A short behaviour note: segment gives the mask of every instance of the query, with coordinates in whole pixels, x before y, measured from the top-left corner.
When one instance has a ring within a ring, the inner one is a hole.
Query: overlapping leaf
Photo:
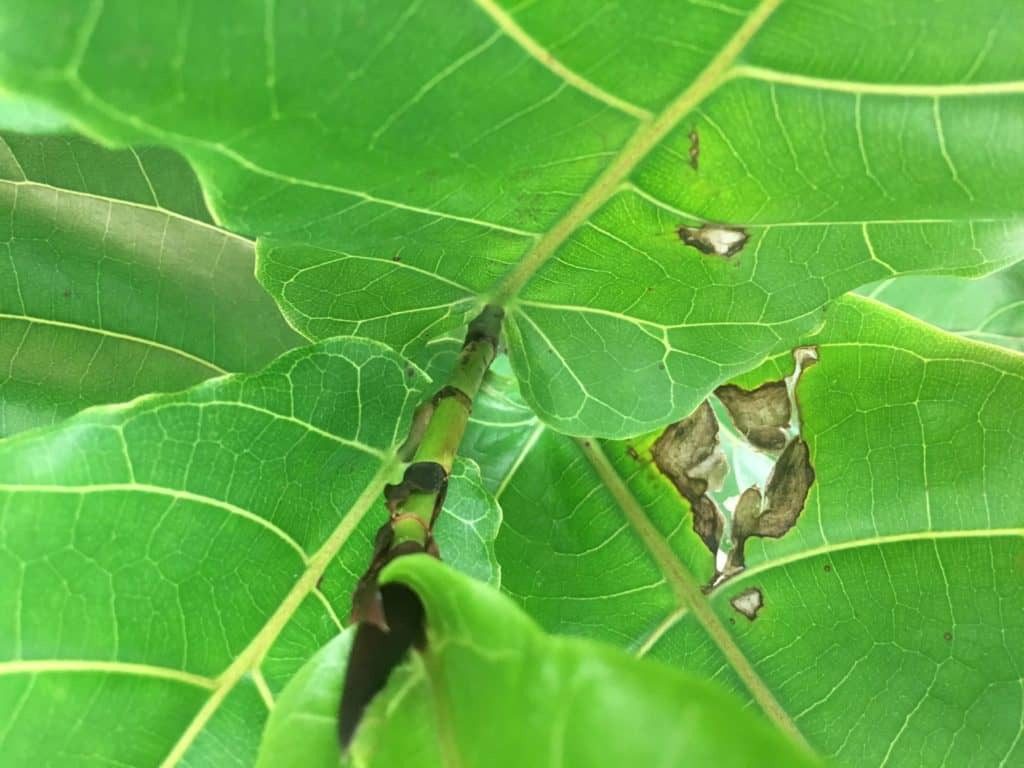
[[[396,561],[386,577],[410,585],[424,601],[428,619],[428,649],[395,673],[387,688],[369,709],[344,764],[356,766],[393,766],[407,763],[423,766],[617,766],[626,764],[746,766],[751,764],[792,766],[816,764],[807,753],[710,684],[586,640],[546,637],[511,601],[441,567],[424,557]],[[258,763],[267,768],[323,768],[339,765],[336,714],[350,638],[342,636],[316,656],[282,695],[282,706],[270,720]]]
[[[355,580],[368,563],[375,529],[387,518],[380,492],[400,469],[394,451],[426,383],[424,375],[376,342],[341,338],[287,354],[259,374],[221,377],[180,394],[146,397],[131,404],[89,410],[56,427],[24,433],[0,443],[0,710],[6,713],[0,732],[0,756],[9,764],[252,765],[262,725],[274,696],[313,652],[339,631]],[[499,511],[482,488],[476,467],[467,462],[452,475],[452,515],[438,531],[442,554],[457,567],[496,582],[493,547]]]
[[[195,177],[182,159],[165,150],[109,151],[74,136],[35,137],[9,133],[0,135],[0,436],[52,423],[90,405],[127,400],[144,393],[181,389],[226,371],[253,371],[302,340],[287,324],[253,277],[253,243],[211,226]]]
[[[804,340],[817,345],[821,361],[805,372],[798,389],[802,426],[817,478],[797,525],[779,540],[753,539],[746,546],[748,569],[705,597],[700,589],[714,573],[714,559],[694,533],[689,509],[650,461],[650,437],[626,443],[571,439],[509,414],[504,430],[488,412],[483,451],[504,452],[509,470],[489,478],[506,514],[498,545],[506,590],[548,629],[600,638],[719,680],[754,698],[781,722],[791,722],[819,752],[850,765],[1015,764],[1023,754],[1024,591],[1024,519],[1019,458],[1024,442],[1024,361],[1020,356],[949,336],[871,301],[847,298],[832,306],[823,332]],[[784,355],[740,380],[748,387],[790,372],[793,360]],[[757,608],[752,622],[731,602],[747,595],[738,608]]]
[[[626,437],[688,414],[716,384],[754,366],[817,325],[825,302],[861,284],[912,271],[976,276],[1021,258],[1022,225],[1018,186],[1024,164],[1019,137],[1024,121],[1021,9],[993,0],[970,3],[877,2],[660,2],[620,6],[441,0],[407,4],[308,2],[137,6],[113,2],[39,4],[22,0],[6,4],[0,17],[0,84],[65,111],[99,135],[116,142],[162,142],[186,154],[197,167],[219,219],[231,228],[260,236],[260,276],[299,329],[313,338],[357,332],[404,349],[461,324],[484,299],[507,301],[511,354],[525,397],[547,422],[569,433]],[[685,244],[676,229],[706,223],[744,228],[743,248],[727,259]]]
[[[939,276],[916,276],[887,280],[865,289],[867,295],[926,321],[970,339],[998,345],[1024,352],[1024,264],[1019,263],[975,281]]]

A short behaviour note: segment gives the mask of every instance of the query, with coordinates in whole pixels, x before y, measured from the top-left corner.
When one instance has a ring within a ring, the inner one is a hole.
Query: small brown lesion
[[[699,134],[695,126],[688,134],[690,144],[688,152],[690,166],[695,171],[699,169],[700,146],[700,141]]]
[[[695,248],[705,255],[716,256],[726,259],[731,258],[742,250],[749,238],[748,234],[743,228],[705,223],[699,227],[681,226],[677,227],[677,235],[685,245]]]
[[[739,613],[752,622],[756,620],[760,611],[764,605],[764,600],[762,591],[756,587],[751,587],[741,592],[729,600],[731,607]]]

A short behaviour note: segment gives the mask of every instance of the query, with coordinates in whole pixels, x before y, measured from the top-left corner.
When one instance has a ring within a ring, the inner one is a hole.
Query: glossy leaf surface
[[[185,154],[196,166],[218,219],[231,229],[260,236],[259,276],[301,332],[316,339],[346,332],[369,335],[404,350],[465,322],[486,298],[508,302],[511,354],[524,396],[547,423],[572,434],[628,437],[686,415],[717,385],[779,352],[819,324],[825,302],[862,284],[909,272],[979,275],[1020,259],[1024,234],[1018,183],[1024,171],[1024,66],[1015,54],[1024,44],[1024,9],[995,0],[961,3],[904,2],[896,15],[888,2],[666,2],[617,5],[438,1],[409,4],[306,2],[138,6],[125,2],[57,2],[42,12],[34,0],[7,2],[0,16],[0,85],[44,101],[112,142],[163,143]]]
[[[40,136],[0,133],[0,436],[53,423],[90,405],[121,401],[156,391],[174,391],[226,372],[257,370],[282,352],[302,342],[252,276],[254,258],[252,242],[212,225],[193,173],[183,159],[164,149],[109,151],[77,136]]]

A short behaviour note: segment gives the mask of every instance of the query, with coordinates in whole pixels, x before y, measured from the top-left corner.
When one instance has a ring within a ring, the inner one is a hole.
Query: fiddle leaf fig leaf
[[[305,661],[340,630],[357,576],[372,552],[374,530],[388,517],[381,491],[402,474],[396,451],[428,383],[425,375],[379,343],[363,339],[336,339],[288,353],[261,372],[217,378],[179,394],[147,396],[127,405],[92,408],[60,424],[0,440],[0,711],[7,713],[0,734],[0,753],[9,764],[138,765],[253,765],[263,722],[276,697]],[[450,479],[454,514],[437,534],[441,553],[452,566],[495,582],[498,575],[492,548],[501,512],[482,486],[474,464],[458,464]]]
[[[211,224],[196,178],[183,159],[166,150],[146,148],[111,151],[76,136],[30,136],[14,133],[0,134],[0,436],[53,423],[88,406],[126,400],[149,392],[181,389],[226,372],[257,370],[304,339],[292,330],[253,277],[254,243]]]
[[[363,768],[399,765],[409,761],[423,767],[459,765],[465,768],[535,765],[616,766],[625,764],[806,766],[818,764],[809,754],[716,687],[692,677],[590,641],[547,636],[506,597],[423,556],[399,559],[385,570],[386,580],[410,585],[427,608],[427,648],[394,673],[388,685],[370,707],[344,760],[337,737],[337,707],[346,670],[344,661],[351,639],[344,634],[320,651],[292,681],[268,723],[261,748],[259,768],[329,768],[340,764]]]
[[[160,143],[182,152],[195,165],[218,222],[258,238],[258,276],[295,326],[310,339],[358,333],[409,351],[463,323],[487,301],[506,305],[509,352],[524,398],[548,424],[570,434],[625,438],[687,416],[721,383],[750,369],[818,327],[827,302],[863,284],[914,272],[977,277],[1021,259],[1024,83],[1024,7],[995,0],[961,3],[904,2],[896,15],[885,1],[834,4],[774,0],[606,5],[439,0],[411,5],[332,1],[139,6],[131,3],[9,0],[0,11],[0,86],[40,101],[110,143]]]
[[[1014,764],[1024,758],[1020,713],[1020,671],[1024,666],[1022,478],[1018,462],[1024,445],[1024,357],[944,333],[873,301],[848,296],[832,305],[824,329],[801,340],[799,362],[815,349],[818,361],[802,370],[794,395],[800,435],[775,456],[746,449],[768,464],[757,481],[733,476],[749,472],[722,408],[717,439],[730,464],[723,494],[732,546],[744,551],[709,553],[699,517],[676,484],[654,461],[661,431],[626,442],[572,439],[537,423],[473,424],[467,446],[483,445],[507,471],[489,479],[506,516],[496,547],[503,570],[503,588],[547,630],[596,638],[722,682],[800,733],[819,754],[847,765]],[[747,392],[791,376],[795,359],[787,352],[735,382]],[[719,574],[727,555],[739,567]],[[487,444],[473,437],[490,432]]]

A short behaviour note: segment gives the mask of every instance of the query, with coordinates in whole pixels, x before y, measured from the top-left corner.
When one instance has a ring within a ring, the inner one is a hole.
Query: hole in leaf
[[[801,374],[819,358],[814,347],[799,347],[793,351],[794,365],[793,374],[749,390],[733,385],[722,385],[715,392],[729,418],[719,417],[709,401],[703,402],[689,417],[667,427],[651,447],[653,458],[660,471],[670,479],[692,509],[693,529],[715,557],[715,573],[707,589],[712,589],[744,569],[746,562],[746,545],[751,537],[781,538],[796,524],[815,478],[808,445],[800,434],[799,410],[795,394]],[[730,442],[728,460],[720,442],[723,434]],[[728,529],[722,508],[732,514]],[[730,460],[735,464],[730,476]],[[723,491],[727,481],[731,490]]]

